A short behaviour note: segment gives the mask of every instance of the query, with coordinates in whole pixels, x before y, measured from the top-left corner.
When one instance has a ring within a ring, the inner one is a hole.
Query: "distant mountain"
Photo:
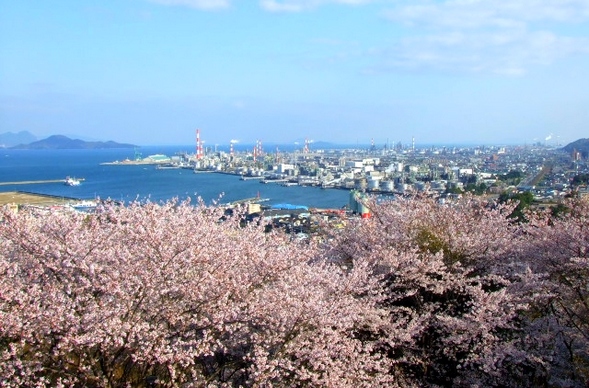
[[[113,141],[102,142],[98,141],[93,141],[89,142],[77,139],[72,139],[62,135],[54,135],[45,139],[32,142],[28,144],[21,144],[11,147],[13,149],[96,149],[129,148],[137,147],[131,144],[118,143]]]
[[[582,157],[584,158],[588,158],[589,156],[589,138],[584,138],[586,139],[580,139],[568,144],[564,148],[563,146],[563,150],[569,153],[573,152],[575,150],[581,153]]]
[[[15,133],[12,132],[0,133],[0,148],[6,148],[21,144],[25,144],[33,142],[37,140],[36,136],[27,131],[23,131]]]

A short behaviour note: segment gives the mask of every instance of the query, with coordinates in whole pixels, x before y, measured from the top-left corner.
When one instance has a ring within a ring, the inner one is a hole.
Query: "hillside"
[[[101,149],[124,148],[132,148],[136,145],[115,142],[111,141],[104,142],[96,141],[89,142],[78,139],[74,139],[61,135],[54,135],[47,138],[27,144],[20,144],[10,148],[15,149]]]
[[[569,153],[573,152],[575,150],[581,153],[582,157],[585,158],[589,157],[589,138],[585,138],[583,139],[579,139],[563,147],[563,150]]]

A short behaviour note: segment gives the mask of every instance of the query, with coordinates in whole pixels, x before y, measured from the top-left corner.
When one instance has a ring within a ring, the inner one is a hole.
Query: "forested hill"
[[[589,138],[583,138],[585,139],[580,139],[566,145],[563,149],[564,150],[569,153],[574,151],[575,150],[581,153],[583,157],[584,158],[585,158],[589,157]]]
[[[22,144],[12,147],[14,149],[94,149],[117,148],[132,148],[136,146],[132,144],[119,143],[112,141],[103,142],[99,141],[93,141],[89,142],[78,139],[74,139],[61,135],[54,135],[47,138],[27,144]]]

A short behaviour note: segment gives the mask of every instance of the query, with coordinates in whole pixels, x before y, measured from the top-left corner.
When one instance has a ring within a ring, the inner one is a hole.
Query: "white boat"
[[[83,201],[71,204],[70,205],[74,210],[86,212],[91,212],[95,210],[97,206],[97,201],[87,200],[83,200]]]
[[[66,186],[77,186],[81,184],[81,181],[77,179],[67,176],[64,182]]]

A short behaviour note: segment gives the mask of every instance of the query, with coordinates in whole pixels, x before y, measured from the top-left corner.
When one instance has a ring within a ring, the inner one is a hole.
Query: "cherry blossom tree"
[[[291,242],[283,233],[264,233],[262,227],[252,225],[240,228],[238,216],[220,223],[220,209],[169,203],[164,205],[148,204],[106,208],[97,215],[56,212],[42,216],[24,211],[16,215],[3,213],[4,221],[0,226],[0,315],[0,383],[7,386],[140,386],[152,381],[160,386],[293,385],[331,386],[372,386],[390,382],[387,362],[372,350],[371,343],[361,341],[355,334],[357,326],[368,327],[382,319],[370,298],[359,298],[358,294],[371,295],[373,281],[362,268],[348,273],[316,259],[317,249],[313,245]]]
[[[551,359],[551,384],[563,386],[585,386],[589,381],[589,202],[581,200],[571,200],[562,205],[563,210],[556,215],[550,211],[531,213],[525,216],[530,220],[525,230],[527,236],[523,257],[531,268],[545,276],[540,289],[541,293],[534,301],[534,314],[530,316],[531,325],[537,338],[541,338],[544,346],[540,350],[545,357]]]
[[[346,387],[477,386],[584,386],[589,379],[588,204],[578,201],[565,204],[566,212],[527,213],[524,225],[509,218],[516,204],[503,204],[468,196],[445,205],[429,198],[398,199],[385,202],[369,200],[372,218],[347,220],[344,228],[323,227],[308,240],[298,242],[279,230],[267,231],[262,222],[245,223],[241,210],[228,217],[221,208],[173,201],[165,204],[135,203],[122,207],[107,204],[95,214],[55,211],[42,214],[33,210],[0,212],[0,386],[62,386],[83,387],[156,386]]]
[[[379,277],[387,299],[380,305],[388,311],[388,323],[380,329],[381,351],[390,358],[401,375],[410,377],[419,385],[523,385],[544,376],[535,359],[521,350],[527,337],[520,322],[520,314],[526,311],[529,288],[536,280],[515,259],[519,253],[521,230],[507,218],[513,208],[471,197],[443,205],[430,198],[399,199],[379,203],[372,201],[367,204],[372,210],[372,218],[359,220],[351,225],[342,233],[334,233],[328,248],[330,258],[350,267],[365,261],[372,263],[374,275]]]

